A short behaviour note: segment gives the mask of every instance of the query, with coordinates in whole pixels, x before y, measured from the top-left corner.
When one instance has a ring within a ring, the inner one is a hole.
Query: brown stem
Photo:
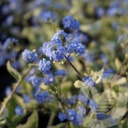
[[[83,76],[81,74],[76,68],[65,55],[64,56],[73,69],[76,71],[82,81]]]
[[[69,128],[70,121],[68,119],[68,123],[67,121],[65,128]]]

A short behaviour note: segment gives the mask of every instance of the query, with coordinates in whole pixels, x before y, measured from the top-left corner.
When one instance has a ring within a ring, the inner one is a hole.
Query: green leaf
[[[38,114],[35,110],[28,119],[26,124],[17,126],[16,128],[38,128]]]
[[[8,109],[6,108],[3,112],[1,116],[0,117],[0,126],[1,126],[5,124],[6,124],[6,118],[8,115]]]
[[[123,128],[128,128],[128,121],[125,121],[123,125]]]
[[[116,94],[119,94],[119,87],[116,85],[112,87],[112,88]]]
[[[21,76],[11,65],[9,60],[7,63],[7,69],[10,74],[18,81],[22,80],[21,79]]]
[[[67,123],[60,123],[60,124],[53,126],[47,127],[50,128],[65,128],[66,124]],[[73,128],[73,127],[72,126],[72,128]]]
[[[15,111],[15,107],[18,106],[20,106],[24,108],[24,105],[22,97],[19,96],[15,94],[10,101],[7,106],[8,112],[7,120],[7,124],[8,124],[13,128],[14,128],[18,125],[16,124],[19,124],[20,120],[22,119],[24,115],[20,116],[16,115]]]
[[[0,117],[0,121],[4,119],[8,116],[8,109],[6,108],[3,112],[1,116]]]

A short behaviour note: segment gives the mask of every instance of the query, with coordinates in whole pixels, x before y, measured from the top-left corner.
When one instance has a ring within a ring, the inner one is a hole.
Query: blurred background
[[[80,24],[80,28],[79,33],[80,33],[81,41],[86,47],[86,53],[83,58],[76,61],[74,63],[82,73],[83,70],[88,73],[92,70],[97,71],[101,70],[103,68],[108,72],[117,74],[126,77],[127,68],[122,69],[123,65],[127,64],[125,58],[128,54],[128,0],[78,0],[41,0],[0,0],[0,101],[2,102],[5,96],[6,96],[11,92],[12,88],[12,84],[16,81],[8,72],[6,68],[6,63],[9,59],[11,61],[11,65],[20,72],[25,68],[26,64],[22,61],[21,56],[22,51],[26,48],[31,50],[36,49],[39,54],[41,51],[41,47],[43,42],[49,41],[55,32],[56,31],[62,29],[66,32],[70,34],[71,32],[63,27],[62,22],[63,17],[68,15],[72,15]],[[52,21],[45,19],[45,12],[51,11]],[[48,117],[43,120],[47,121]],[[41,114],[39,115],[43,118]],[[54,121],[57,123],[59,121]]]

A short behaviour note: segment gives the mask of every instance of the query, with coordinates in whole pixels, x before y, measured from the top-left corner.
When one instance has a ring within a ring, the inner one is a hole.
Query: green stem
[[[0,116],[1,116],[5,109],[8,103],[9,103],[15,92],[19,86],[19,84],[20,86],[26,76],[29,72],[31,69],[31,67],[23,76],[21,80],[16,84],[11,93],[7,98],[4,103],[0,110]]]
[[[51,115],[49,120],[47,126],[48,127],[52,125],[55,118],[55,115]]]
[[[18,87],[20,86],[24,79],[30,71],[32,68],[33,67],[30,67],[27,72],[26,72],[18,83],[17,82],[11,93],[6,99],[0,110],[0,116],[1,116],[5,109],[7,105],[8,104],[15,93]],[[41,57],[42,59],[43,54],[42,54],[37,58],[36,63]]]
[[[52,86],[48,86],[55,92],[55,94],[54,94],[56,98],[57,98],[61,105],[64,110],[65,111],[66,111],[65,106],[65,105],[62,101],[60,97],[59,97],[57,93],[56,95],[56,91]]]

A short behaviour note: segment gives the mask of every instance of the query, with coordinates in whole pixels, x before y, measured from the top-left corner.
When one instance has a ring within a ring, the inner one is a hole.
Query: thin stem
[[[55,115],[51,115],[47,125],[47,127],[51,126],[55,118]]]
[[[65,128],[69,128],[70,121],[68,119],[68,123],[67,121]]]
[[[33,67],[30,67],[27,72],[26,72],[18,83],[17,82],[11,93],[7,98],[3,105],[2,106],[0,110],[0,116],[1,116],[5,109],[7,105],[8,104],[15,93],[18,87],[20,86],[24,79],[30,71],[32,68]],[[36,63],[41,57],[42,59],[43,54],[42,54],[37,58]]]
[[[81,74],[76,68],[65,55],[64,56],[73,69],[76,71],[82,81],[83,76]]]
[[[0,110],[0,116],[1,116],[8,103],[9,103],[14,94],[16,90],[23,81],[26,76],[31,69],[31,67],[23,76],[20,81],[16,84],[11,93],[7,98],[5,102]]]
[[[55,96],[61,104],[61,105],[64,110],[65,111],[66,111],[65,106],[65,105],[62,101],[60,97],[59,98],[58,94],[54,94]],[[49,86],[55,93],[56,91],[52,86]]]

